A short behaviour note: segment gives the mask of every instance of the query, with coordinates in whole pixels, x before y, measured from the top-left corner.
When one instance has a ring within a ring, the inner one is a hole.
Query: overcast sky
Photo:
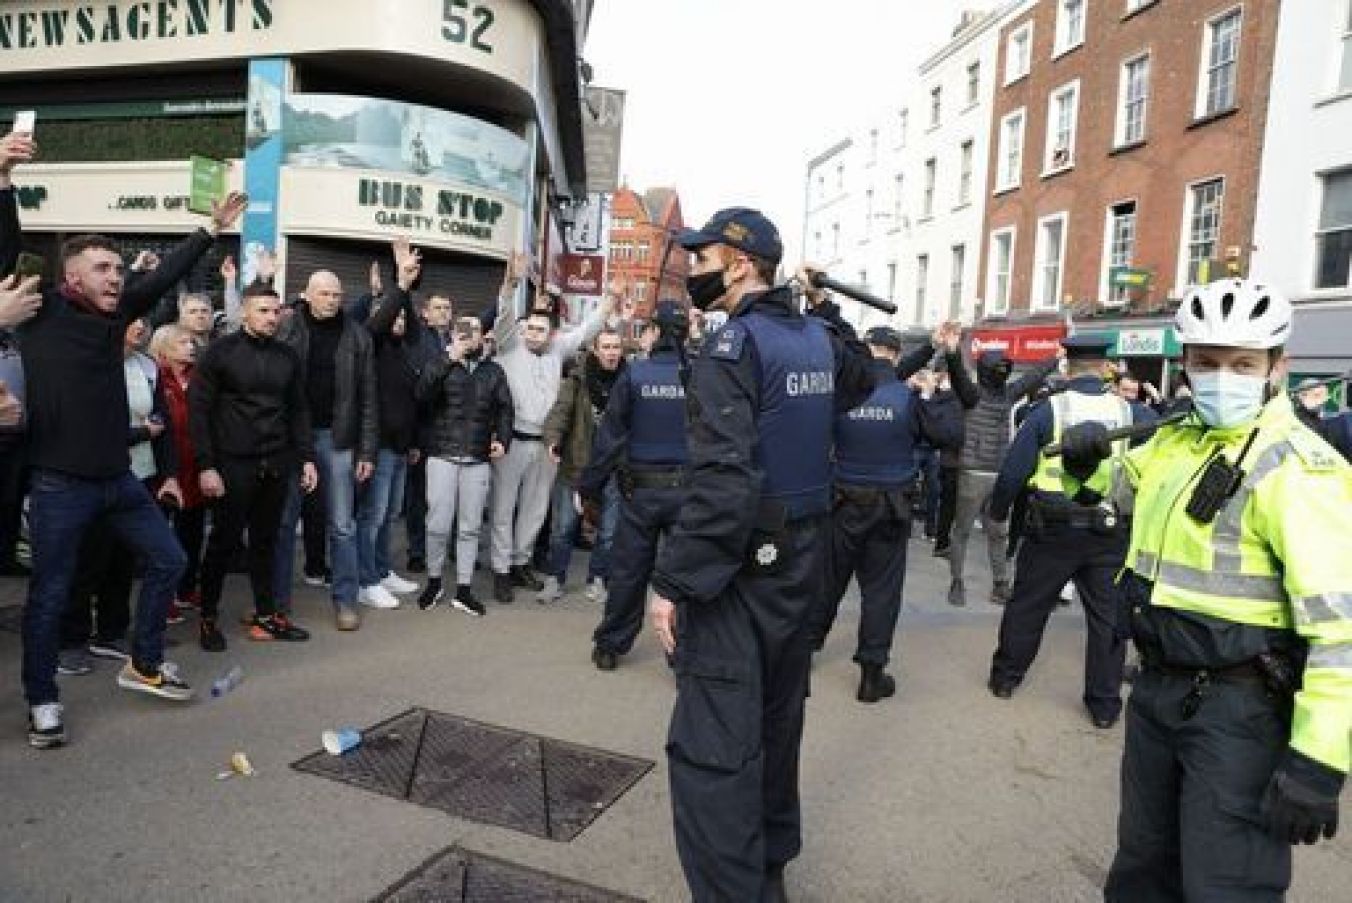
[[[622,176],[635,190],[667,185],[679,189],[687,222],[702,223],[715,209],[735,205],[758,206],[778,224],[792,255],[800,244],[806,162],[867,120],[873,112],[897,106],[919,63],[945,43],[963,10],[994,7],[994,0],[599,0],[584,55],[594,68],[596,84],[628,91],[622,155]]]

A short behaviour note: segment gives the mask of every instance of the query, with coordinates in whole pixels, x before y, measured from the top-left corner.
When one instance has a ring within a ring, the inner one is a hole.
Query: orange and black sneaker
[[[267,616],[256,616],[249,631],[250,640],[263,641],[277,640],[295,642],[308,640],[311,636],[307,631],[291,622],[285,614],[279,613]]]
[[[176,701],[186,701],[192,699],[194,694],[191,686],[177,673],[177,668],[167,663],[155,667],[139,666],[129,660],[117,676],[117,686],[130,691],[144,693]]]

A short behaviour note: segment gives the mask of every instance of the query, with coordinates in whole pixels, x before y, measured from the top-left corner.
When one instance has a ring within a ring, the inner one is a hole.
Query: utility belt
[[[837,483],[833,491],[834,503],[833,507],[838,508],[844,505],[852,505],[865,508],[870,508],[881,504],[887,507],[893,519],[906,522],[912,518],[913,510],[922,503],[920,480],[916,479],[907,484],[897,487],[871,487]]]
[[[1277,652],[1262,653],[1249,660],[1225,666],[1204,668],[1174,666],[1163,661],[1156,650],[1141,648],[1142,667],[1145,672],[1188,679],[1193,686],[1181,702],[1181,713],[1184,720],[1189,720],[1194,716],[1207,696],[1209,687],[1216,683],[1249,683],[1261,685],[1269,695],[1284,705],[1289,704],[1301,686],[1301,672],[1298,661],[1288,654]]]
[[[686,482],[685,468],[677,466],[669,467],[647,467],[640,469],[626,468],[620,472],[619,485],[624,496],[629,499],[636,489],[674,489],[683,487]]]
[[[536,442],[541,442],[544,436],[537,434],[532,434],[523,432],[513,429],[511,434],[513,439],[517,441]]]
[[[1051,499],[1042,494],[1035,493],[1029,498],[1028,511],[1028,532],[1036,537],[1052,528],[1066,528],[1087,530],[1099,535],[1116,535],[1129,533],[1131,518],[1121,514],[1114,508],[1108,505],[1086,506],[1071,502]]]

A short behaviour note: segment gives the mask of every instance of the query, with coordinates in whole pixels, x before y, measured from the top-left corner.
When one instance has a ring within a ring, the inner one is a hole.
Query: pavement
[[[61,678],[71,745],[43,753],[27,747],[19,681],[18,635],[0,630],[0,901],[368,901],[438,851],[453,844],[656,902],[687,899],[672,837],[663,744],[674,684],[649,633],[614,673],[598,673],[587,660],[599,608],[582,595],[580,570],[566,602],[544,609],[524,593],[478,620],[445,608],[368,612],[359,633],[336,633],[323,592],[305,587],[297,596],[297,619],[315,630],[309,644],[252,644],[228,624],[229,651],[212,655],[197,648],[193,622],[169,630],[178,643],[168,654],[199,687],[199,700],[186,706],[132,695],[114,687],[115,665],[104,661],[92,676]],[[858,610],[853,592],[815,668],[802,759],[804,851],[786,873],[792,900],[878,903],[1096,900],[1113,854],[1122,730],[1098,731],[1089,724],[1079,701],[1084,632],[1078,608],[1057,610],[1035,669],[1012,701],[995,700],[983,687],[1000,611],[984,602],[990,581],[972,543],[966,610],[947,608],[945,565],[915,540],[897,648],[898,697],[869,707],[853,700],[858,671],[850,660]],[[321,731],[339,725],[369,726],[414,705],[653,760],[657,766],[571,843],[560,843],[471,822],[295,771],[289,764],[318,749]],[[1317,903],[1345,898],[1352,879],[1352,830],[1332,842],[1297,850],[1291,901]],[[203,699],[211,680],[238,663],[246,674],[241,687],[220,700]],[[247,752],[257,775],[217,780],[235,751]],[[230,580],[226,619],[233,621],[248,597],[242,575]],[[0,580],[0,616],[22,601],[23,581]]]

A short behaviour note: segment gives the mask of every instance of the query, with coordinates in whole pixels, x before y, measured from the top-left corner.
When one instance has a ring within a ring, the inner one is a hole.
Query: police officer
[[[1292,307],[1276,291],[1252,280],[1226,279],[1188,291],[1176,316],[1195,407],[1187,420],[1162,427],[1152,441],[1130,453],[1124,469],[1136,488],[1135,514],[1127,560],[1133,636],[1143,659],[1128,707],[1118,848],[1104,894],[1109,903],[1166,900],[1280,901],[1290,883],[1292,843],[1313,843],[1336,832],[1338,799],[1352,756],[1352,563],[1345,538],[1352,532],[1352,471],[1333,449],[1298,420],[1281,385],[1288,362],[1282,350],[1291,333]],[[1100,460],[1111,451],[1101,428],[1085,424],[1063,437],[1067,459]]]
[[[684,308],[675,301],[662,301],[648,327],[655,335],[648,359],[633,361],[618,377],[597,434],[591,460],[579,479],[579,495],[596,499],[616,469],[620,468],[621,509],[612,552],[612,566],[603,618],[595,632],[592,660],[599,670],[614,670],[618,657],[629,652],[642,626],[644,596],[655,561],[659,538],[670,535],[684,500],[684,470],[687,459],[685,427],[685,392],[681,374],[683,347],[689,336],[689,318]]]
[[[1126,450],[1125,440],[1114,446],[1115,455],[1089,468],[1063,467],[1061,458],[1042,455],[1043,446],[1056,442],[1071,425],[1092,421],[1114,429],[1134,423],[1132,406],[1105,385],[1102,375],[1110,340],[1077,334],[1064,340],[1069,379],[1066,386],[1029,410],[1000,469],[992,496],[991,517],[1003,524],[1021,488],[1029,487],[1025,538],[1019,549],[1013,591],[1001,619],[998,646],[993,656],[988,686],[994,695],[1007,700],[1022,681],[1037,654],[1047,622],[1067,581],[1074,581],[1084,605],[1088,628],[1083,699],[1095,728],[1112,728],[1121,714],[1120,690],[1125,652],[1122,598],[1115,579],[1125,557],[1129,527],[1122,495],[1121,456]]]
[[[895,693],[895,679],[885,671],[900,610],[913,503],[918,495],[919,468],[916,447],[924,436],[921,401],[911,387],[897,378],[897,361],[903,344],[898,331],[881,325],[866,332],[865,341],[873,357],[874,391],[862,405],[838,416],[835,427],[834,509],[832,513],[827,590],[812,622],[811,639],[818,650],[830,630],[851,577],[857,577],[861,596],[861,613],[855,659],[862,671],[856,699],[870,704]]]
[[[798,765],[810,660],[807,619],[822,587],[831,485],[830,454],[835,416],[861,403],[872,388],[868,354],[821,292],[807,290],[813,315],[802,315],[790,287],[771,288],[783,250],[776,227],[758,211],[735,207],[718,213],[700,230],[685,230],[677,240],[695,254],[687,287],[694,305],[728,311],[729,319],[706,343],[693,365],[687,401],[689,463],[684,501],[676,529],[661,551],[654,576],[650,618],[667,652],[674,655],[678,689],[667,745],[677,850],[695,902],[784,900],[783,868],[801,849]]]

